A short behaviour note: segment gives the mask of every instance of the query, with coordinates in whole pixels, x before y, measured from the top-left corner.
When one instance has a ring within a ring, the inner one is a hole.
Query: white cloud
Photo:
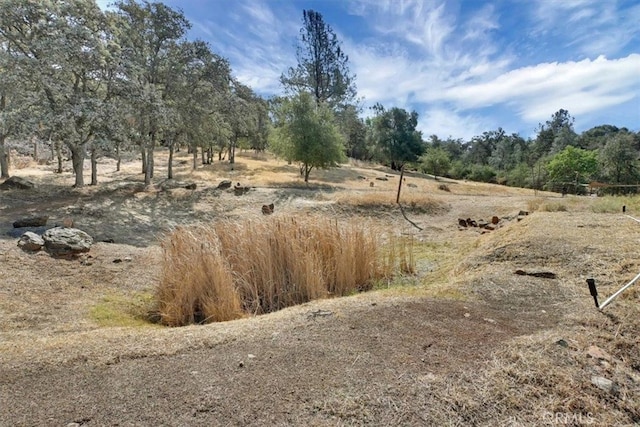
[[[579,62],[545,63],[530,67],[526,67],[507,72],[492,80],[482,83],[456,86],[448,89],[443,99],[455,103],[459,108],[470,109],[494,106],[498,104],[506,104],[512,106],[525,121],[542,120],[560,108],[568,109],[573,114],[587,113],[626,102],[636,97],[640,98],[640,79],[637,74],[640,69],[640,54],[632,54],[624,58],[609,60],[602,56],[594,60],[587,59]]]
[[[485,119],[476,115],[462,115],[449,108],[431,108],[420,112],[418,130],[422,131],[423,135],[423,139],[428,139],[430,135],[436,135],[444,139],[450,137],[468,140],[474,136],[482,134],[482,132],[496,127]]]
[[[570,47],[575,51],[589,57],[601,55],[614,55],[620,52],[635,39],[640,35],[640,3],[626,7],[620,5],[616,1],[587,0],[566,0],[562,1],[552,0],[539,0],[535,5],[533,16],[534,21],[533,35],[540,37],[553,36],[565,47]]]

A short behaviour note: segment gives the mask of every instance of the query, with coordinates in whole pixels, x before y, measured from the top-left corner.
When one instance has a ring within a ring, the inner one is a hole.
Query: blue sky
[[[523,137],[534,136],[537,125],[546,121],[560,108],[566,109],[574,118],[578,133],[600,124],[609,124],[640,131],[640,0],[310,0],[164,0],[165,4],[182,10],[193,26],[188,37],[207,40],[214,51],[230,61],[235,76],[264,97],[282,93],[278,78],[287,68],[296,65],[295,50],[304,8],[319,11],[341,41],[350,63],[366,115],[370,113],[367,107],[379,102],[388,108],[399,107],[419,112],[419,128],[426,138],[430,135],[468,139],[485,131],[502,127],[508,132],[519,132]]]

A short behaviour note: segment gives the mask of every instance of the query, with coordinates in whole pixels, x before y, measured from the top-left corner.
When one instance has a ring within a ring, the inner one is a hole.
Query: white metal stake
[[[629,215],[624,215],[629,218],[630,218],[635,221],[638,222],[640,222],[640,220],[633,217]]]
[[[640,279],[640,274],[637,275],[637,276],[624,286],[612,295],[605,301],[600,305],[599,309],[601,310],[603,309],[623,292],[632,285],[639,279]]]

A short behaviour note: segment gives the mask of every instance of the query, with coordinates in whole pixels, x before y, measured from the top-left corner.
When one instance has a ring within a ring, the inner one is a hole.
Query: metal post
[[[599,305],[597,297],[598,296],[594,278],[593,280],[592,278],[586,280],[589,287],[590,293],[594,299],[595,304],[596,308],[599,308]]]

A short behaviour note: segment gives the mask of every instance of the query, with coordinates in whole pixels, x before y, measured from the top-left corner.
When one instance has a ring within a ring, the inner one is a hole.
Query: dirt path
[[[358,297],[353,301],[322,301],[263,318],[244,321],[222,343],[210,343],[195,330],[189,330],[193,340],[202,340],[204,348],[179,350],[176,354],[144,356],[121,354],[107,360],[89,358],[51,365],[35,363],[20,368],[2,364],[0,390],[3,402],[0,420],[11,421],[10,425],[66,425],[73,422],[83,425],[333,425],[339,424],[418,425],[431,418],[429,409],[439,397],[429,385],[457,370],[470,368],[486,358],[507,339],[532,330],[479,303],[440,300],[388,298],[373,296]],[[160,354],[165,338],[157,338]],[[125,338],[112,344],[122,346],[129,340]],[[210,329],[223,329],[218,324]]]

